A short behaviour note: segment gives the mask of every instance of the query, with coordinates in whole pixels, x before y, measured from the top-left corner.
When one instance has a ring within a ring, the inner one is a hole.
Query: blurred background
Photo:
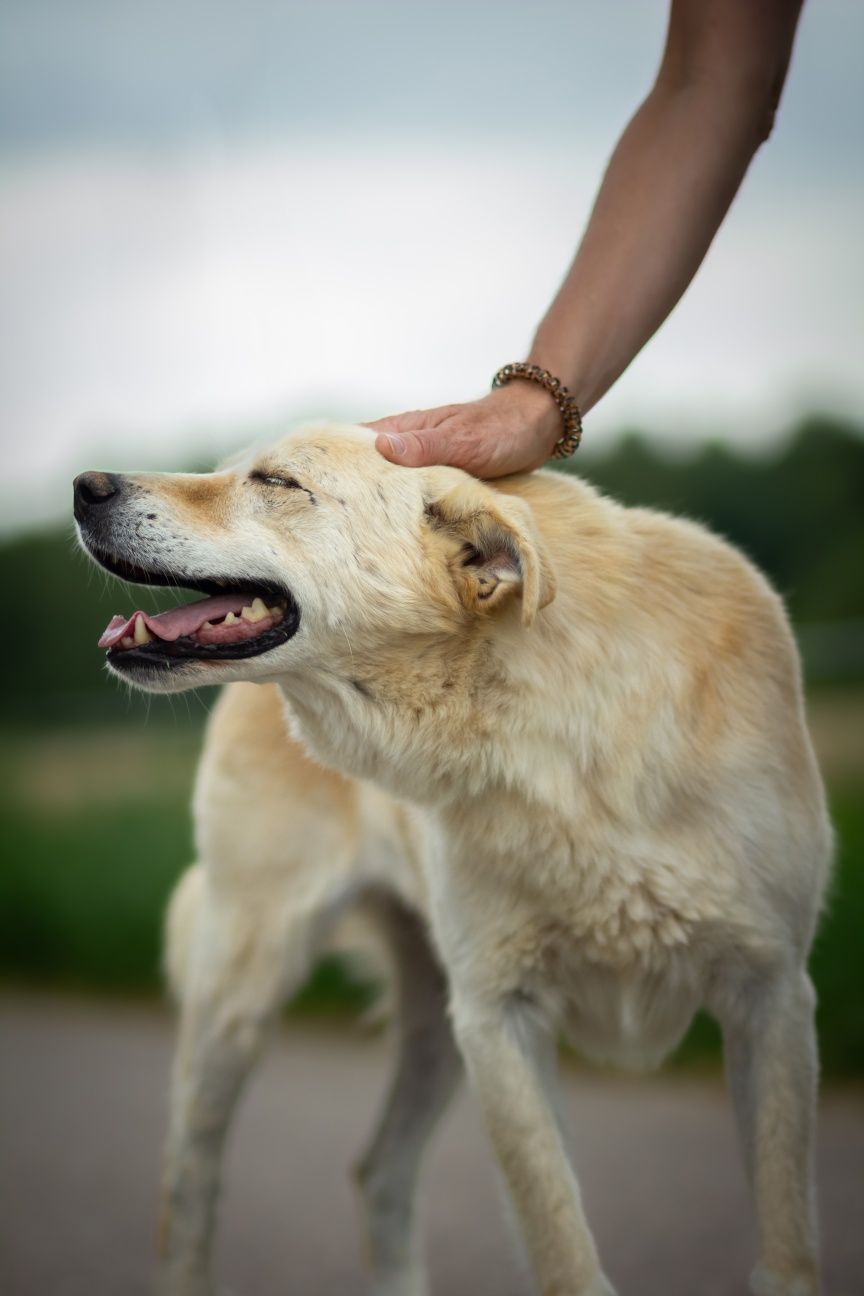
[[[84,1004],[109,1004],[109,1038],[120,1040],[160,996],[159,927],[170,884],[191,857],[189,793],[210,696],[147,700],[105,678],[95,638],[128,597],[88,566],[71,537],[70,478],[81,469],[204,468],[232,448],[310,415],[361,419],[480,395],[501,363],[521,356],[572,255],[611,148],[655,72],[665,29],[664,3],[447,3],[154,0],[2,0],[0,7],[0,439],[0,570],[10,621],[0,639],[2,666],[0,966],[16,1035],[43,1014],[55,1039]],[[847,1092],[864,1078],[864,320],[862,132],[864,11],[851,0],[819,0],[806,7],[780,116],[694,284],[669,321],[589,419],[575,469],[622,499],[686,512],[711,524],[763,565],[786,599],[804,656],[812,728],[828,781],[839,840],[836,879],[814,957],[826,1084]],[[298,1007],[305,1024],[356,1013],[368,992],[332,961],[317,973]],[[715,1031],[700,1020],[676,1059],[687,1083],[714,1083],[720,1064]],[[15,1271],[19,1291],[79,1290],[45,1278],[27,1288],[32,1256]],[[57,1079],[41,1093],[48,1105],[61,1093]]]

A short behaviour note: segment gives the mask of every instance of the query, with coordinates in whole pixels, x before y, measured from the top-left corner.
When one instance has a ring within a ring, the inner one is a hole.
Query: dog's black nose
[[[122,484],[121,479],[114,474],[99,472],[85,472],[76,477],[73,484],[75,517],[80,521],[88,512],[111,503],[120,493]]]

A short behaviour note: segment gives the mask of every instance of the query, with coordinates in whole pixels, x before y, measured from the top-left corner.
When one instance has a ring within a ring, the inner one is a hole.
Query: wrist
[[[554,346],[550,345],[538,334],[533,343],[526,359],[528,363],[537,365],[554,375],[565,385],[578,404],[580,410],[584,413],[590,402],[587,398],[587,385],[583,369],[574,356],[561,354]]]
[[[519,380],[515,380],[499,388],[495,388],[484,398],[492,407],[515,414],[530,433],[537,444],[550,453],[561,433],[561,416],[550,394],[534,383]]]
[[[565,458],[573,454],[580,444],[582,435],[582,418],[580,409],[571,391],[561,379],[544,367],[534,363],[520,361],[507,363],[495,373],[492,383],[493,389],[504,387],[515,381],[533,384],[549,396],[560,419],[560,431],[551,449],[550,457]]]

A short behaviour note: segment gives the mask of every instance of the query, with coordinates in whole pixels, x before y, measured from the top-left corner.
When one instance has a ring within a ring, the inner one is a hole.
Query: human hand
[[[562,430],[559,412],[548,393],[532,383],[515,380],[475,401],[404,413],[376,420],[368,425],[377,433],[376,448],[387,460],[401,465],[415,467],[437,464],[456,466],[480,478],[489,479],[539,467],[548,459]]]

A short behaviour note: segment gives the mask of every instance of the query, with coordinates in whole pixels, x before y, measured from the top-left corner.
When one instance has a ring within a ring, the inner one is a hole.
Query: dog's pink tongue
[[[239,593],[222,595],[205,599],[155,615],[138,610],[127,618],[115,614],[98,641],[99,648],[107,648],[116,644],[125,636],[134,634],[135,621],[140,617],[152,634],[166,641],[171,641],[194,633],[207,621],[224,616],[231,612],[239,613],[246,604],[250,603],[255,595]]]

